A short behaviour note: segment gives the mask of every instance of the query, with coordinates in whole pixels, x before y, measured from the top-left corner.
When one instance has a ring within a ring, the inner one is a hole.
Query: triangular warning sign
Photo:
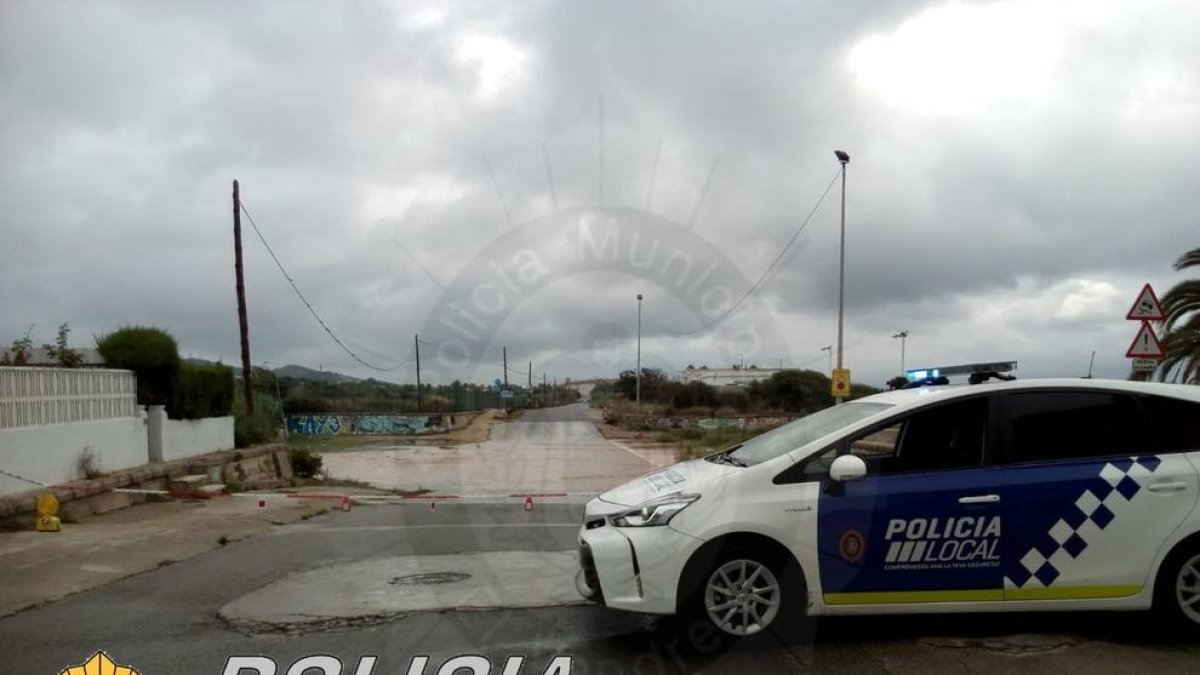
[[[1149,283],[1146,283],[1127,314],[1126,318],[1130,320],[1159,321],[1163,320],[1165,316],[1160,303]]]
[[[1127,351],[1126,356],[1130,358],[1161,358],[1165,355],[1162,345],[1148,322],[1143,321],[1137,334]]]

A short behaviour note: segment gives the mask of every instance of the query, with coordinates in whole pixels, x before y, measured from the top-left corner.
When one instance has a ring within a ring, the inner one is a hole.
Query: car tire
[[[702,622],[727,643],[764,634],[791,645],[805,636],[807,621],[804,615],[804,588],[803,577],[795,563],[784,560],[777,555],[752,549],[739,548],[724,552],[704,573],[699,587],[690,599],[688,613],[693,622]]]
[[[1154,592],[1154,610],[1170,629],[1192,636],[1200,636],[1200,542],[1191,542],[1172,552],[1163,563],[1157,577]]]

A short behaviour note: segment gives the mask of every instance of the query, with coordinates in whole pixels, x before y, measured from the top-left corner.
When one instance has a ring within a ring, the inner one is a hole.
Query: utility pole
[[[849,161],[849,155],[843,151],[834,151],[841,165],[841,214],[839,270],[838,317],[837,340],[837,369],[843,369],[843,332],[844,310],[844,282],[845,260],[845,205],[846,183],[846,167]],[[841,404],[845,397],[837,396],[835,404]]]
[[[509,390],[507,360],[507,347],[502,347],[504,379],[504,386],[501,395],[503,406],[507,410],[508,404],[503,401],[504,392]]]
[[[527,399],[526,404],[529,405],[529,399],[533,392],[532,385],[532,363],[530,360],[528,364],[527,383],[527,393],[526,397]]]
[[[245,404],[247,414],[253,413],[254,408],[252,382],[252,368],[249,347],[247,310],[245,292],[240,213],[241,209],[238,180],[233,180],[233,208],[235,251],[236,292],[237,296],[241,354]]]
[[[635,374],[636,381],[635,390],[635,404],[640,412],[640,402],[641,376],[642,376],[640,364],[641,329],[642,317],[642,310],[643,294],[637,293],[638,309],[637,338],[636,373]]]
[[[414,340],[416,367],[416,388],[417,412],[420,413],[422,409],[422,396],[420,372],[420,366],[419,339],[418,335],[414,335]]]

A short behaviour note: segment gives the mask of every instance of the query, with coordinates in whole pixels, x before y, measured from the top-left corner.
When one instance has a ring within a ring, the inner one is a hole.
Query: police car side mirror
[[[829,473],[831,480],[839,482],[845,482],[858,480],[866,476],[867,470],[867,466],[863,459],[857,456],[848,454],[837,457],[831,465]]]

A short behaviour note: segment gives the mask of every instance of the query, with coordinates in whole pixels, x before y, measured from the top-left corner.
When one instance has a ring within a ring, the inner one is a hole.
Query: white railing
[[[139,413],[136,398],[136,379],[133,371],[101,369],[78,369],[15,367],[0,367],[0,429],[70,423],[104,419],[136,417]]]

